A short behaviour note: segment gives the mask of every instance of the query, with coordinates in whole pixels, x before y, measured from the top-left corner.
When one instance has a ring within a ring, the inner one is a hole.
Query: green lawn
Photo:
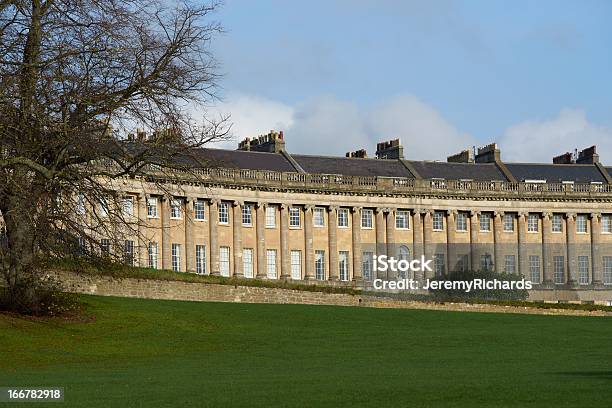
[[[89,312],[98,317],[94,323],[37,322],[0,316],[0,386],[65,386],[67,406],[96,407],[273,406],[470,407],[612,407],[612,318],[568,317],[310,306],[201,303],[92,297],[84,296]]]

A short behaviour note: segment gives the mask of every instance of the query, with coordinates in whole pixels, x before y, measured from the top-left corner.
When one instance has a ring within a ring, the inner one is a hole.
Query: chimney
[[[496,143],[492,143],[488,145],[477,149],[477,154],[474,161],[477,163],[493,163],[501,161],[501,152]]]
[[[576,161],[577,164],[592,164],[599,163],[599,156],[596,152],[596,146],[592,146],[590,147],[585,149],[579,152]]]
[[[267,134],[252,138],[247,137],[239,143],[238,150],[248,151],[267,152],[278,153],[281,151],[285,150],[284,131],[277,132],[272,130]]]
[[[553,158],[553,164],[571,164],[575,163],[574,156],[571,152],[567,152],[563,154]]]
[[[389,141],[378,143],[377,146],[376,157],[379,159],[404,159],[403,150],[403,145],[402,147],[399,139],[395,139]]]
[[[347,158],[367,158],[367,152],[365,149],[361,149],[353,152],[347,152],[346,155]]]
[[[473,163],[474,161],[470,150],[464,150],[459,153],[447,157],[447,162],[452,163]]]

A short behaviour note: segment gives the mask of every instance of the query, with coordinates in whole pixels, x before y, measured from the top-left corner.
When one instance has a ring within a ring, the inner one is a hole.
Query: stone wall
[[[284,304],[327,305],[382,308],[415,309],[464,311],[479,312],[581,315],[612,315],[612,313],[598,311],[592,312],[578,310],[542,309],[523,307],[455,303],[428,303],[364,295],[334,294],[274,288],[222,285],[217,284],[125,278],[118,279],[106,276],[93,276],[62,272],[55,273],[64,283],[66,291],[103,296],[111,296],[169,300],[253,303]]]

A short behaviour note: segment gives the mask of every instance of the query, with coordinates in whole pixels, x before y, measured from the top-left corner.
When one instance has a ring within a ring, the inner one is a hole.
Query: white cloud
[[[332,96],[323,96],[302,102],[294,106],[259,97],[244,95],[235,95],[227,98],[226,102],[216,108],[219,112],[232,114],[234,141],[221,143],[216,147],[235,148],[241,138],[267,133],[271,129],[284,131],[288,150],[295,153],[329,155],[343,155],[347,152],[366,148],[370,157],[374,156],[376,143],[396,138],[401,139],[406,158],[421,160],[444,160],[449,155],[472,146],[485,144],[490,140],[480,141],[471,135],[458,129],[450,123],[434,108],[412,95],[401,95],[379,103],[368,109],[362,108],[353,103],[340,100]],[[583,110],[565,108],[555,117],[549,119],[526,121],[507,128],[498,139],[502,152],[502,159],[509,162],[552,162],[552,156],[597,144],[602,163],[612,162],[612,129],[590,123]]]
[[[433,108],[412,95],[403,95],[383,102],[370,109],[363,109],[352,103],[339,100],[331,96],[324,96],[306,101],[294,107],[262,98],[249,96],[237,96],[228,98],[227,102],[216,108],[221,112],[231,113],[234,124],[233,131],[236,140],[264,133],[271,129],[284,130],[286,137],[288,151],[297,153],[329,155],[342,155],[346,152],[366,148],[370,156],[374,156],[376,143],[396,138],[401,138],[406,157],[416,159],[444,159],[448,155],[475,144],[473,137],[459,131],[449,123]],[[235,147],[236,141],[224,145],[223,147]]]
[[[589,122],[585,112],[581,110],[564,108],[555,118],[544,120],[523,122],[510,127],[506,130],[500,140],[500,144],[502,151],[502,158],[507,161],[537,162],[552,163],[552,157],[576,149],[582,149],[596,144],[603,163],[609,163],[612,159],[612,129],[596,125]]]

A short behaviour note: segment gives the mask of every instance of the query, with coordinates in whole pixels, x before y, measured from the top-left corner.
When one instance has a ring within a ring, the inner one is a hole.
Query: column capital
[[[477,210],[471,210],[470,212],[470,216],[472,217],[479,216],[481,215],[481,211]]]
[[[413,212],[416,216],[417,214],[421,216],[427,213],[428,211],[428,210],[420,208],[418,209],[414,209]]]
[[[378,214],[386,212],[388,211],[385,211],[389,209],[382,207],[376,207],[375,209],[375,213]]]
[[[543,213],[542,211],[542,215],[543,219],[547,220],[551,218],[552,218],[552,212],[548,211],[544,211]]]
[[[504,211],[494,211],[494,217],[504,217],[505,213]]]
[[[260,201],[256,202],[255,203],[255,208],[259,209],[260,208],[265,208],[268,204],[268,203]]]
[[[236,200],[235,199],[232,203],[233,206],[236,207],[240,206],[244,206],[244,201]]]
[[[446,212],[448,217],[449,216],[456,216],[458,212],[458,210],[454,209],[449,209]]]
[[[567,220],[572,220],[573,222],[576,218],[577,214],[574,212],[569,212],[565,214]]]
[[[279,204],[279,209],[282,210],[287,210],[289,208],[289,204],[284,203],[280,203],[282,204]]]
[[[313,204],[307,204],[304,206],[304,210],[307,211],[313,211],[315,207],[315,205]]]
[[[357,213],[357,212],[362,210],[362,207],[360,206],[353,206],[351,209],[351,210],[353,213]]]
[[[599,220],[601,217],[601,213],[594,212],[590,214],[590,218],[596,221],[600,221]]]
[[[331,205],[327,207],[329,213],[330,212],[337,211],[339,210],[339,206],[337,205]]]
[[[221,202],[221,200],[217,198],[212,198],[214,199],[210,199],[210,204],[213,205],[213,204],[218,206]]]
[[[518,213],[518,217],[525,217],[525,218],[529,216],[529,212],[523,211],[519,211]]]

